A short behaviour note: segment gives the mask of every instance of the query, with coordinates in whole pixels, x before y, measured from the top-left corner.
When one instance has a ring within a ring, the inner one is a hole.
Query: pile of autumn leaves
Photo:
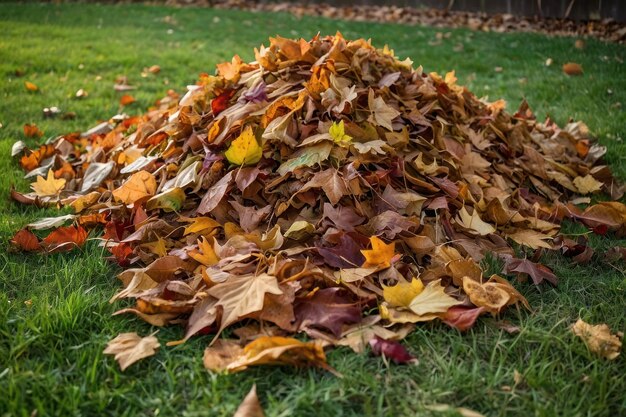
[[[442,77],[397,59],[389,48],[377,49],[364,40],[348,41],[338,35],[309,41],[272,38],[268,47],[255,48],[255,62],[245,63],[238,56],[218,66],[218,76],[204,75],[182,98],[171,92],[146,114],[133,117],[118,115],[86,132],[69,134],[33,150],[18,142],[13,150],[28,177],[36,178],[28,195],[12,190],[12,197],[23,204],[71,206],[75,214],[39,220],[19,231],[11,242],[20,250],[54,252],[82,246],[89,236],[99,241],[125,270],[119,276],[124,288],[110,300],[134,300],[115,314],[135,314],[154,326],[184,325],[184,337],[167,345],[181,344],[192,337],[205,337],[209,343],[203,358],[207,369],[237,371],[259,364],[315,365],[330,370],[323,351],[326,346],[343,345],[362,353],[367,347],[400,363],[415,361],[399,342],[420,322],[439,321],[463,331],[471,327],[480,315],[498,315],[511,305],[529,308],[527,301],[503,275],[486,276],[479,265],[486,255],[504,260],[504,274],[537,283],[558,281],[550,269],[536,262],[542,251],[557,250],[579,262],[587,262],[594,252],[581,241],[558,235],[560,222],[566,218],[583,223],[597,233],[626,230],[626,206],[612,201],[578,209],[589,201],[588,194],[604,191],[616,199],[622,194],[606,166],[597,164],[605,149],[590,142],[584,124],[574,122],[562,128],[549,121],[539,124],[525,104],[513,116],[504,111],[504,102],[485,103],[457,84],[453,72]],[[104,353],[115,354],[122,368],[154,353],[160,344],[156,337],[125,333],[112,340]],[[608,334],[603,355],[617,355],[619,339]],[[305,332],[311,342],[291,337]]]

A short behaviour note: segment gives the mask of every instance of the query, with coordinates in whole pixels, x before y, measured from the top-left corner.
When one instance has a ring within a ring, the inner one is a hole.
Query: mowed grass
[[[252,60],[252,49],[273,35],[310,38],[318,32],[324,35],[341,31],[346,38],[370,37],[376,45],[389,44],[401,58],[410,57],[427,71],[455,70],[460,82],[480,96],[508,99],[510,111],[525,97],[542,120],[547,114],[562,125],[570,117],[584,120],[601,142],[610,148],[606,159],[621,178],[626,178],[626,90],[626,47],[589,40],[584,50],[575,49],[573,38],[553,38],[532,34],[496,34],[308,18],[298,19],[286,14],[261,14],[206,9],[135,6],[0,4],[0,252],[0,416],[103,416],[230,416],[254,382],[267,416],[388,416],[455,415],[454,407],[465,407],[492,416],[615,416],[626,411],[625,355],[612,362],[594,357],[568,328],[579,317],[593,323],[606,323],[614,330],[626,331],[626,265],[606,263],[600,255],[585,267],[572,265],[567,259],[552,256],[544,260],[561,278],[558,288],[515,283],[534,307],[534,313],[509,311],[502,317],[522,330],[513,336],[495,327],[493,318],[483,318],[465,335],[438,322],[421,325],[404,343],[420,359],[417,366],[398,366],[342,348],[329,352],[329,363],[345,376],[341,379],[319,370],[264,367],[233,375],[212,375],[202,367],[202,352],[211,336],[201,336],[173,349],[163,345],[156,355],[121,372],[112,358],[101,355],[106,342],[125,330],[147,335],[156,329],[132,317],[110,317],[123,303],[111,305],[106,301],[119,289],[118,269],[104,259],[106,255],[93,241],[80,251],[46,256],[9,253],[8,239],[25,223],[57,211],[20,206],[8,200],[10,185],[28,191],[28,182],[10,154],[12,142],[23,138],[22,124],[36,123],[48,137],[88,128],[119,112],[119,95],[112,87],[117,76],[127,75],[137,102],[123,111],[139,115],[170,88],[180,92],[202,72],[214,72],[215,64],[236,54]],[[76,120],[44,119],[41,109],[52,106],[77,113]],[[560,71],[561,64],[572,61],[582,64],[586,74],[570,78]],[[612,237],[592,237],[592,243],[599,251],[625,242]],[[157,335],[163,342],[181,338],[182,328],[164,328]],[[157,64],[162,72],[142,79],[142,68]],[[40,92],[30,93],[24,87],[24,80],[38,84]],[[83,101],[73,98],[80,87],[90,94]],[[498,272],[499,265],[492,261],[489,272]],[[579,234],[582,229],[570,226],[568,230]],[[452,406],[446,412],[439,405]]]

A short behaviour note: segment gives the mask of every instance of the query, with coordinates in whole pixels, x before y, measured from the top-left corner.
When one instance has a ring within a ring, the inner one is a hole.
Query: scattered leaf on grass
[[[581,65],[576,63],[571,62],[567,62],[569,63],[564,64],[562,68],[564,73],[571,76],[572,75],[581,75],[583,74],[583,70]]]
[[[581,338],[591,352],[610,360],[616,359],[621,352],[623,333],[612,334],[609,327],[606,324],[592,325],[583,321],[582,319],[578,319],[576,323],[572,326],[572,330],[576,336]]]
[[[138,334],[134,333],[124,333],[120,334],[114,339],[109,342],[103,353],[105,354],[114,355],[119,364],[121,370],[123,371],[134,363],[144,358],[155,354],[160,345],[156,337],[151,335],[141,338]]]
[[[251,389],[237,409],[233,417],[264,417],[264,413],[258,398],[256,388],[256,384],[254,384]]]

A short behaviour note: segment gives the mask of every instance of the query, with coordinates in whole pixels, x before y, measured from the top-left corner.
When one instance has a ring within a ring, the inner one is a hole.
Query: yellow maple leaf
[[[607,359],[611,360],[615,359],[619,356],[622,344],[620,338],[624,335],[619,333],[616,335],[611,334],[610,329],[606,324],[594,325],[587,323],[580,319],[578,319],[576,323],[572,326],[572,330],[576,335],[580,337],[587,346],[589,350]]]
[[[65,186],[66,180],[62,178],[58,179],[55,179],[53,170],[49,169],[46,180],[41,176],[37,176],[36,183],[31,184],[31,187],[38,196],[53,196],[58,194]]]
[[[226,150],[225,155],[229,162],[236,165],[248,165],[257,163],[262,158],[262,149],[259,145],[254,134],[252,127],[248,126],[244,130],[236,139],[231,142],[230,147]]]
[[[163,257],[167,255],[167,248],[165,242],[166,241],[159,236],[157,236],[157,240],[143,244],[140,246],[144,247],[153,253],[158,255],[159,257]]]
[[[408,306],[411,311],[420,316],[423,316],[438,313],[445,313],[450,307],[463,303],[444,292],[446,288],[441,285],[441,280],[431,281],[416,297],[415,296]]]
[[[156,180],[152,174],[144,170],[142,170],[134,174],[129,178],[117,189],[113,190],[112,194],[116,200],[125,204],[130,204],[144,197],[154,195],[156,191],[157,185]]]
[[[206,266],[211,266],[216,264],[219,262],[219,258],[216,253],[212,245],[213,239],[211,237],[210,241],[203,236],[198,240],[198,244],[199,250],[193,250],[188,253],[193,259],[197,261]]]
[[[395,242],[387,244],[376,236],[371,236],[370,241],[372,246],[372,250],[360,250],[366,260],[361,267],[365,268],[373,268],[384,269],[390,267],[392,258],[395,256]]]
[[[342,146],[346,146],[350,144],[352,137],[346,134],[345,133],[345,128],[344,121],[342,120],[338,123],[334,121],[329,129],[329,133],[335,143]]]
[[[393,307],[408,307],[413,299],[423,291],[424,285],[420,279],[413,278],[411,282],[401,282],[394,286],[383,286],[383,298]]]

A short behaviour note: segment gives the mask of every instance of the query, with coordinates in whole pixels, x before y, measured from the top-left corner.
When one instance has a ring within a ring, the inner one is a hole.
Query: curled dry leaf
[[[134,363],[144,358],[155,354],[160,345],[157,339],[153,334],[142,338],[136,333],[122,333],[108,343],[103,353],[105,354],[114,355],[119,364],[121,370],[123,371]]]
[[[616,359],[619,355],[621,351],[623,334],[619,333],[616,335],[611,333],[610,329],[606,324],[592,325],[579,318],[575,324],[571,328],[574,334],[581,338],[590,351],[603,357],[610,360]]]
[[[237,409],[233,417],[264,417],[264,413],[258,398],[256,388],[256,384],[254,384],[251,389]]]

